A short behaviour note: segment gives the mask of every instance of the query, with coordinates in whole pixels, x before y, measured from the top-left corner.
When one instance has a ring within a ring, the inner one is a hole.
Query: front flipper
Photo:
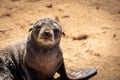
[[[81,69],[73,71],[72,72],[68,74],[69,79],[74,80],[88,79],[89,78],[95,75],[97,72],[96,68],[91,69],[87,68],[85,69]]]

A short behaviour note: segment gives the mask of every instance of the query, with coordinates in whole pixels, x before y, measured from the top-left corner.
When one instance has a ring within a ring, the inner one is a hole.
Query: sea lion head
[[[48,47],[49,46],[53,46],[60,42],[62,34],[64,34],[62,31],[62,29],[60,25],[59,26],[58,22],[52,19],[48,18],[43,18],[45,19],[38,20],[33,26],[33,28],[32,28],[28,31],[32,31],[31,34],[36,42],[41,46]]]

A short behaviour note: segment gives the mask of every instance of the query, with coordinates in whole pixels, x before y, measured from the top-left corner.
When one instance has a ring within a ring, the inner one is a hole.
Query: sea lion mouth
[[[52,34],[43,34],[39,36],[38,39],[38,40],[49,41],[53,41],[54,40]]]
[[[43,36],[43,38],[41,39],[48,40],[52,40],[50,36]]]
[[[40,41],[49,42],[47,41],[52,42],[53,40],[53,39],[48,37],[42,37],[37,40]]]
[[[55,44],[55,40],[51,37],[52,38],[48,37],[41,37],[37,39],[39,40],[38,41],[41,45],[46,46],[50,46]]]

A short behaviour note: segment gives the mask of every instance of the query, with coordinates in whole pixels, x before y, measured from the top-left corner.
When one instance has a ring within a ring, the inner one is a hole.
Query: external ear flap
[[[63,36],[65,36],[65,34],[66,33],[62,32]]]
[[[30,28],[29,31],[30,32],[33,28]]]

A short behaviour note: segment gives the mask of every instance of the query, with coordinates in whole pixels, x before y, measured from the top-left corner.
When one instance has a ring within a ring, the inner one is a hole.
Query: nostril
[[[44,33],[45,35],[49,35],[49,31],[45,31]]]

